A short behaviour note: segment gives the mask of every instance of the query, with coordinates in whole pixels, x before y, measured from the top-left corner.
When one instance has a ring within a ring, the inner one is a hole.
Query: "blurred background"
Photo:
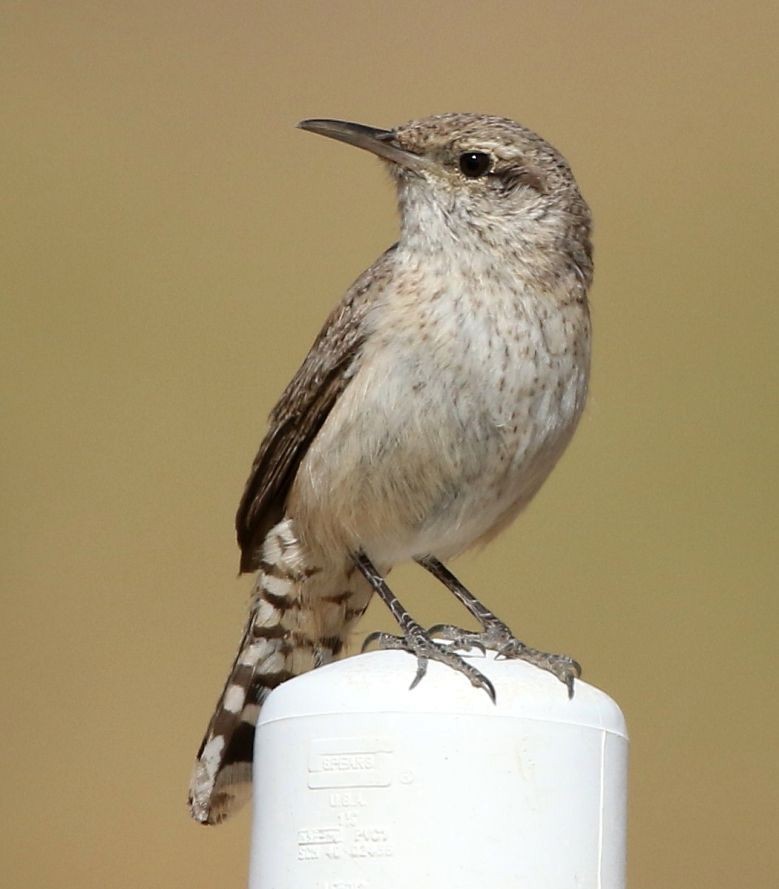
[[[632,736],[629,869],[631,887],[769,887],[776,877],[777,421],[777,105],[779,14],[773,3],[657,3],[93,2],[63,2],[4,2],[0,8],[0,267],[2,395],[3,775],[3,883],[21,887],[241,887],[247,874],[249,811],[220,829],[204,830],[187,819],[184,802],[192,759],[238,640],[251,582],[238,579],[232,515],[271,407],[345,287],[395,238],[394,196],[379,163],[366,154],[294,129],[301,117],[337,117],[385,127],[441,110],[473,110],[511,116],[539,131],[568,157],[595,216],[594,363],[591,401],[574,443],[530,510],[493,545],[454,564],[458,574],[533,645],[578,656],[589,679],[623,706]],[[423,623],[464,619],[445,593],[418,570],[402,569],[393,582]],[[381,607],[371,608],[362,629],[393,627]]]

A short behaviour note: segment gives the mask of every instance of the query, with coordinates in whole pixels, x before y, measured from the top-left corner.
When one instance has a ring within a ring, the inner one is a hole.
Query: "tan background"
[[[2,883],[13,887],[240,887],[246,879],[249,817],[207,832],[188,821],[183,804],[190,763],[237,640],[249,582],[237,582],[232,514],[269,409],[344,287],[395,237],[391,186],[373,158],[293,128],[298,118],[329,115],[383,126],[442,110],[482,110],[516,117],[544,134],[568,155],[595,214],[597,270],[593,301],[596,341],[592,402],[573,446],[528,514],[485,553],[460,560],[458,572],[532,643],[577,654],[589,678],[622,703],[632,734],[630,881],[633,888],[773,886],[777,870],[776,520],[777,162],[777,16],[770,3],[652,3],[134,3],[130,2],[3,3],[0,12],[2,227],[0,235],[3,497]],[[394,581],[425,622],[462,617],[434,585],[407,568]],[[364,627],[392,626],[379,608]]]

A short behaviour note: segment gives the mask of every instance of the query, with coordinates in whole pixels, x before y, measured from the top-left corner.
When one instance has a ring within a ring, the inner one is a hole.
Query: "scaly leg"
[[[410,687],[414,688],[426,673],[428,661],[433,660],[441,662],[464,674],[475,687],[484,689],[494,702],[496,698],[494,686],[486,677],[455,653],[451,646],[440,645],[433,641],[428,634],[411,616],[391,590],[384,579],[363,552],[353,557],[356,566],[385,603],[398,623],[403,635],[398,636],[381,632],[374,632],[367,637],[363,645],[363,651],[374,642],[382,649],[398,649],[408,651],[417,657],[417,673]],[[469,647],[464,640],[461,647]]]
[[[425,556],[415,559],[418,563],[444,584],[479,622],[484,630],[479,634],[449,625],[438,625],[430,629],[428,634],[451,642],[466,649],[481,645],[503,657],[524,660],[555,675],[568,689],[569,698],[573,696],[573,680],[581,676],[581,666],[567,655],[542,652],[527,646],[516,638],[508,626],[500,620],[477,599],[442,563],[432,556]]]

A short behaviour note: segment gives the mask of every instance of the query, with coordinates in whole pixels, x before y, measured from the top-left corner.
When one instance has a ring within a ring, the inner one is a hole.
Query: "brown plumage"
[[[328,318],[300,368],[284,391],[269,418],[269,429],[254,461],[236,515],[237,538],[241,551],[240,571],[245,573],[259,568],[259,549],[268,530],[282,518],[288,494],[300,462],[337,399],[353,375],[355,362],[365,336],[364,315],[390,277],[393,246],[370,268],[360,276]]]

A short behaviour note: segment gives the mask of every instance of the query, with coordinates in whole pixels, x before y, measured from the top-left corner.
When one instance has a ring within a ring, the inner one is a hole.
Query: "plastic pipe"
[[[615,702],[600,690],[577,680],[573,700],[557,678],[523,662],[475,656],[472,661],[496,686],[497,704],[448,667],[433,662],[418,687],[408,690],[416,669],[415,658],[403,652],[381,651],[350,658],[315,670],[279,686],[263,705],[256,733],[254,811],[250,873],[250,889],[488,889],[625,889],[628,737],[623,716]]]

